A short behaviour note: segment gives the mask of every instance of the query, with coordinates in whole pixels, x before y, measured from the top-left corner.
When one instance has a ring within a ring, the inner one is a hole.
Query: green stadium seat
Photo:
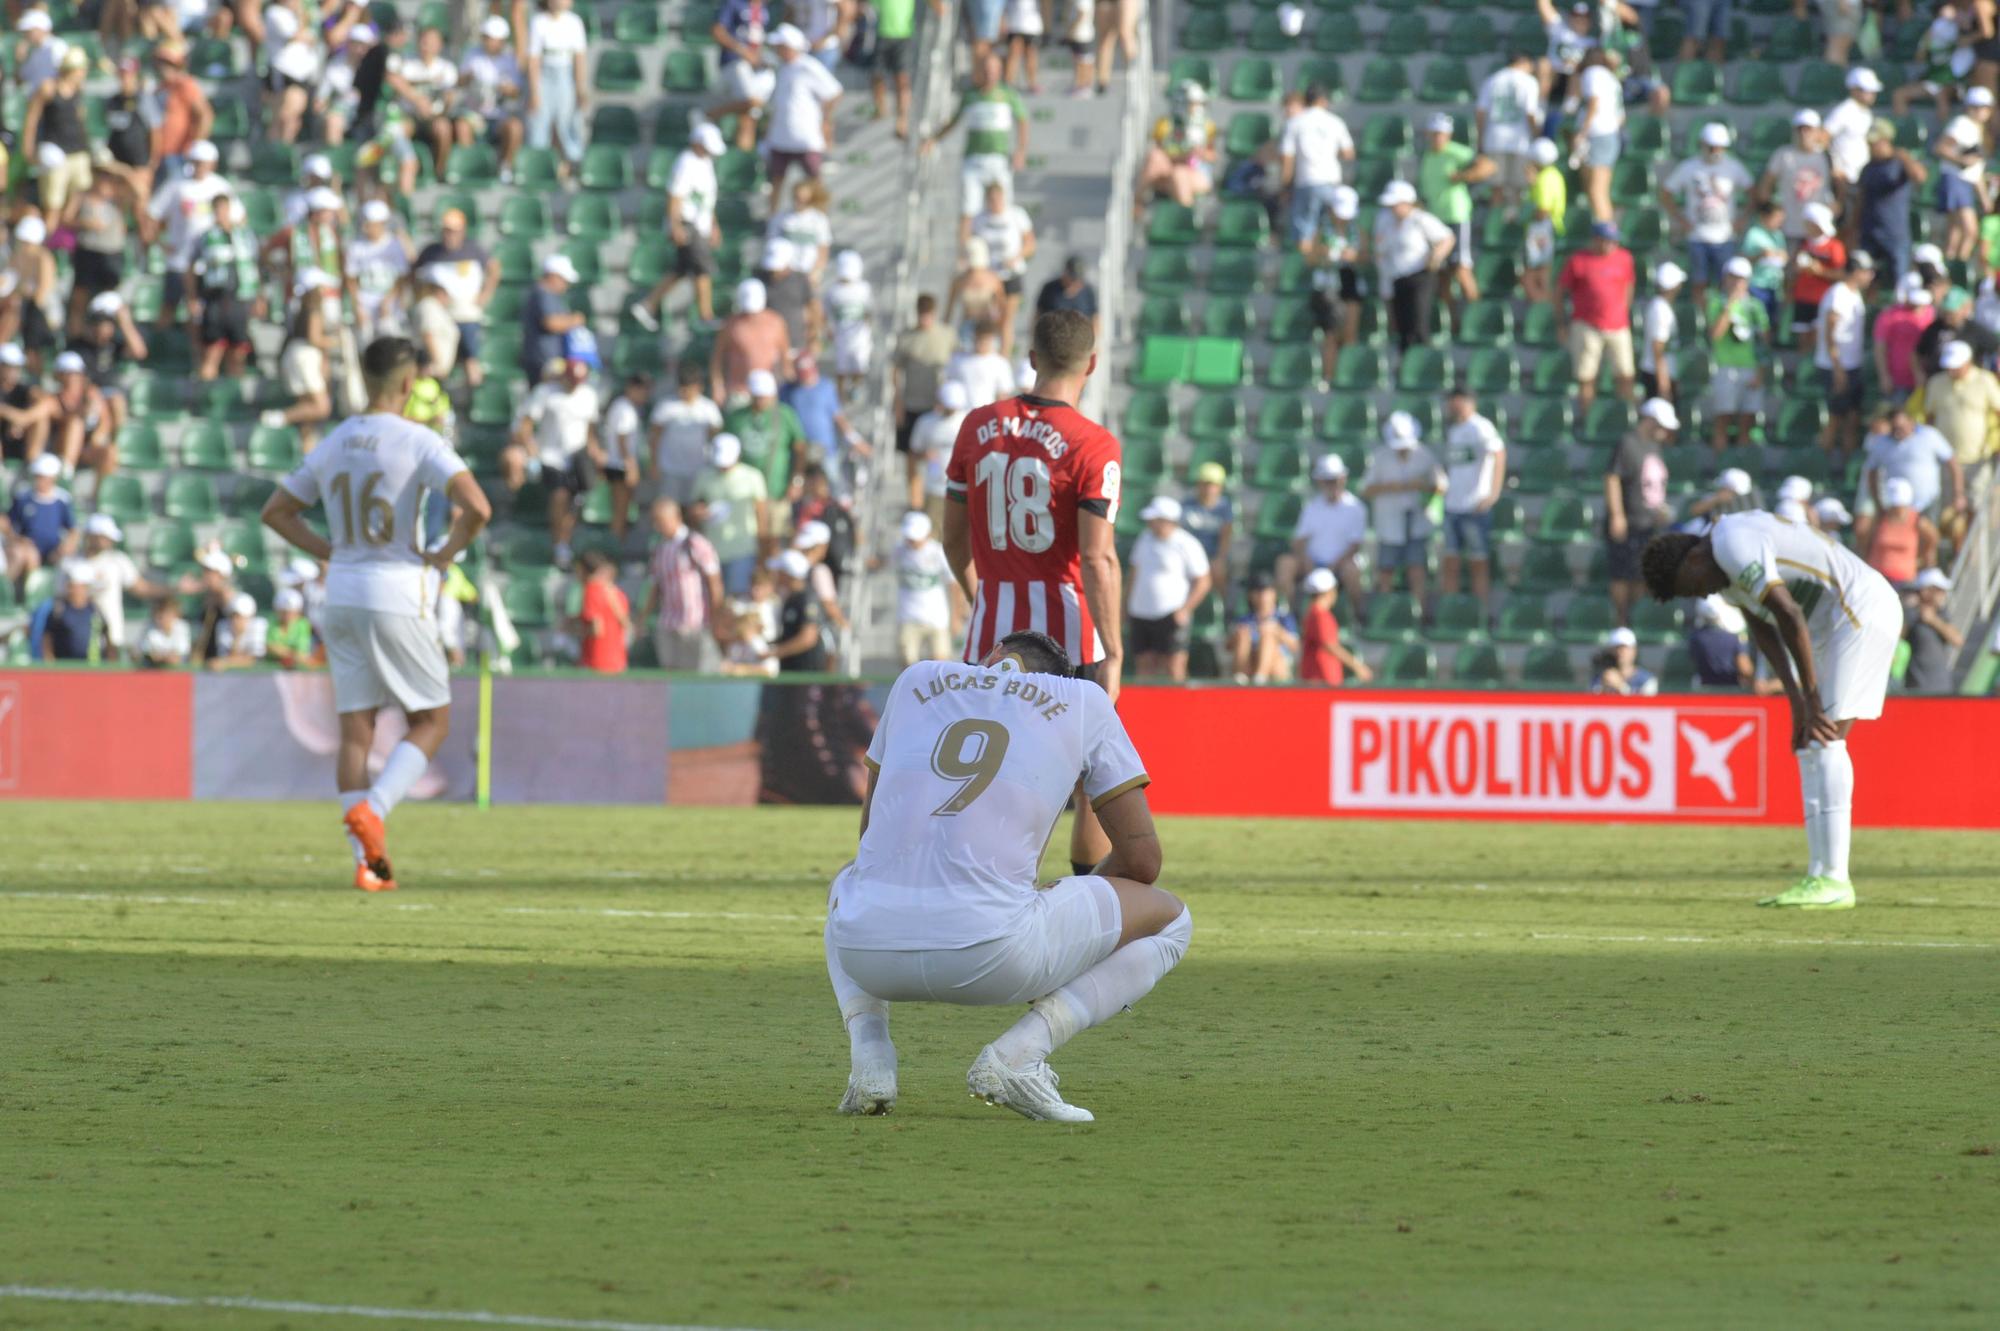
[[[1266,496],[1258,508],[1252,534],[1256,539],[1288,543],[1296,526],[1303,503],[1303,497],[1296,493],[1273,493]]]
[[[222,547],[246,572],[268,575],[270,564],[260,523],[240,521],[225,528],[220,536]]]
[[[1238,394],[1216,392],[1201,394],[1188,411],[1184,424],[1185,432],[1196,442],[1232,441],[1239,437],[1243,428],[1243,410]]]
[[[1535,359],[1529,374],[1525,392],[1538,397],[1567,398],[1572,391],[1573,373],[1571,362],[1565,353],[1545,353]]]
[[[535,575],[538,583],[542,574],[547,574],[554,557],[553,543],[546,531],[517,531],[507,541],[502,553],[501,566],[511,575],[526,573]],[[542,501],[546,497],[539,492],[532,494],[525,486],[515,506],[517,513],[541,513],[546,506]]]
[[[1485,14],[1476,10],[1448,22],[1443,33],[1442,49],[1446,55],[1462,58],[1489,56],[1500,49],[1500,38],[1491,19]]]
[[[1524,644],[1545,642],[1548,637],[1549,622],[1545,604],[1539,596],[1517,595],[1510,597],[1500,611],[1494,636],[1501,642]]]
[[[1418,393],[1441,393],[1445,391],[1449,361],[1441,351],[1427,346],[1415,346],[1403,355],[1397,377],[1397,386],[1400,391]]]
[[[1213,462],[1222,466],[1232,477],[1240,474],[1242,467],[1241,453],[1232,441],[1197,442],[1193,447],[1183,470],[1183,478],[1191,481],[1194,470],[1204,463]]]
[[[1256,413],[1253,435],[1263,446],[1275,443],[1293,447],[1303,447],[1310,438],[1312,430],[1311,411],[1304,398],[1294,393],[1273,393],[1265,396]]]
[[[1121,461],[1124,483],[1146,489],[1154,489],[1167,472],[1164,441],[1157,439],[1126,440]]]
[[[179,464],[182,469],[216,471],[233,470],[236,465],[228,432],[220,424],[204,422],[190,426],[182,435],[179,444]]]
[[[1362,104],[1381,105],[1410,100],[1411,92],[1406,68],[1401,60],[1385,56],[1370,58],[1364,66],[1355,99]]]
[[[1195,55],[1182,55],[1175,58],[1170,65],[1167,82],[1170,89],[1186,82],[1192,82],[1207,91],[1215,91],[1217,84],[1213,62],[1204,57]]]
[[[1383,386],[1383,372],[1380,355],[1371,347],[1350,345],[1342,348],[1336,363],[1333,387],[1344,392],[1374,392]]]
[[[1546,644],[1529,648],[1521,671],[1523,684],[1554,690],[1573,690],[1578,684],[1577,672],[1571,667],[1567,650],[1558,645]]]
[[[248,464],[252,469],[277,473],[287,473],[296,468],[302,455],[298,433],[289,427],[272,427],[260,426],[252,432],[247,449]]]
[[[1180,32],[1179,45],[1183,51],[1194,53],[1209,53],[1218,51],[1233,44],[1233,37],[1226,12],[1198,10],[1190,15]]]
[[[600,92],[629,93],[639,90],[643,76],[641,64],[636,52],[614,46],[599,53],[593,76],[594,87]]]
[[[1475,90],[1471,75],[1465,63],[1458,58],[1446,56],[1431,59],[1427,64],[1417,90],[1417,99],[1427,104],[1444,105],[1461,105],[1471,103]]]
[[[499,233],[504,237],[533,241],[548,235],[552,226],[545,197],[539,194],[510,193],[502,201],[497,220]]]
[[[1794,131],[1788,116],[1768,115],[1753,121],[1747,134],[1739,133],[1737,149],[1738,155],[1746,162],[1767,160],[1770,155],[1791,141]]]
[[[1274,287],[1279,296],[1308,298],[1312,290],[1312,271],[1302,255],[1294,249],[1283,249],[1281,253],[1278,272]]]
[[[1737,106],[1760,107],[1782,103],[1786,98],[1779,67],[1766,60],[1740,60],[1733,63],[1728,94],[1728,101]]]
[[[655,145],[678,150],[687,144],[693,127],[695,108],[683,103],[665,103],[658,108],[652,128],[652,138]]]
[[[1121,420],[1120,435],[1126,441],[1163,439],[1171,426],[1171,407],[1167,393],[1156,390],[1140,390],[1134,392],[1128,400]]]
[[[517,628],[538,628],[549,624],[554,617],[550,598],[544,584],[531,573],[527,575],[510,578],[503,595],[503,601],[509,617]]]
[[[1147,296],[1140,309],[1137,324],[1141,335],[1158,334],[1184,336],[1192,333],[1192,325],[1185,300],[1177,294],[1162,293]]]
[[[1383,666],[1376,676],[1383,682],[1394,684],[1429,684],[1436,676],[1436,656],[1427,644],[1415,642],[1396,645],[1391,649]]]
[[[1218,247],[1235,249],[1258,248],[1267,240],[1269,232],[1269,214],[1264,204],[1258,200],[1246,199],[1227,199],[1220,205],[1214,242]]]
[[[1643,191],[1644,186],[1650,184],[1650,177],[1639,171],[1627,173],[1621,181],[1620,174],[1626,163],[1622,162],[1614,169],[1613,188],[1615,199],[1623,189],[1624,197],[1621,202],[1624,214],[1621,224],[1624,244],[1643,265],[1648,256],[1668,243],[1669,235],[1664,212],[1646,203],[1654,196]],[[1695,321],[1690,318],[1682,322],[1682,337],[1694,333]],[[1634,162],[1634,168],[1645,168],[1647,164]]]
[[[1673,155],[1670,123],[1655,116],[1632,116],[1627,122],[1624,153],[1656,162],[1669,158]]]
[[[1559,398],[1529,401],[1523,409],[1510,443],[1518,446],[1540,448],[1565,442],[1570,436],[1570,404]]]
[[[591,119],[590,141],[593,146],[604,145],[630,148],[641,142],[642,129],[637,111],[629,106],[617,105],[606,105],[596,108]]]
[[[1439,430],[1439,397],[1431,394],[1416,395],[1399,394],[1392,400],[1391,411],[1402,411],[1411,416],[1416,423],[1422,437],[1427,439],[1435,437]]]
[[[1454,656],[1452,666],[1452,675],[1454,683],[1466,687],[1488,687],[1503,683],[1504,673],[1498,651],[1491,643],[1472,642],[1462,645]]]
[[[568,298],[573,308],[588,310],[590,304],[586,289],[602,279],[603,267],[600,242],[588,239],[569,239],[561,248],[561,252],[572,261],[579,274],[579,286],[570,291]]]
[[[1254,331],[1254,319],[1248,300],[1240,296],[1217,295],[1210,297],[1203,311],[1201,331],[1205,336],[1246,338]]]
[[[122,428],[118,437],[120,466],[127,471],[148,472],[162,470],[166,465],[160,433],[156,426],[144,420],[129,420]]]
[[[725,193],[747,193],[761,188],[764,182],[763,160],[757,153],[731,149],[717,162],[718,186]]]
[[[1504,210],[1493,209],[1486,212],[1481,228],[1481,245],[1488,250],[1499,250],[1511,253],[1521,249],[1525,241],[1525,224],[1519,217],[1511,216]]]
[[[600,243],[620,233],[623,227],[617,200],[603,195],[579,195],[573,197],[567,209],[564,224],[565,233],[574,238],[589,239]]]
[[[1554,348],[1558,345],[1557,324],[1554,312],[1548,305],[1536,301],[1526,307],[1519,325],[1517,336],[1522,345],[1535,348]]]
[[[506,237],[494,248],[493,256],[499,262],[501,283],[509,285],[522,285],[534,281],[540,272],[532,245],[526,237]],[[489,323],[498,318],[489,307],[488,317]]]
[[[1394,157],[1412,148],[1412,140],[1407,119],[1399,114],[1384,113],[1370,116],[1362,125],[1357,151],[1359,156],[1369,158]]]
[[[1435,606],[1431,631],[1431,637],[1448,642],[1466,642],[1485,634],[1485,612],[1476,598],[1463,593],[1439,596]]]
[[[265,504],[277,488],[277,480],[268,477],[256,476],[244,476],[239,478],[232,490],[225,505],[225,512],[239,518],[254,519],[259,517]],[[323,523],[317,525],[323,529]]]
[[[1521,538],[1523,525],[1522,506],[1516,498],[1510,495],[1502,494],[1495,502],[1492,508],[1492,534],[1495,541],[1503,543],[1517,541]]]
[[[249,107],[243,102],[235,99],[219,98],[212,102],[215,115],[210,131],[210,139],[219,145],[248,139],[254,127],[250,116]]]
[[[1780,406],[1772,434],[1772,442],[1791,448],[1808,448],[1817,446],[1827,418],[1824,400],[1787,397]]]
[[[1599,448],[1616,446],[1634,427],[1634,414],[1630,405],[1622,401],[1599,398],[1592,406],[1578,433],[1579,441]]]
[[[1594,531],[1591,505],[1582,495],[1559,493],[1550,497],[1544,504],[1533,535],[1533,540],[1546,544],[1574,544],[1592,540]]]
[[[662,39],[664,32],[658,9],[648,5],[627,5],[619,10],[613,22],[612,38],[621,45],[643,47],[653,45]]]
[[[552,150],[528,147],[520,150],[515,159],[515,185],[524,190],[559,192],[563,187],[558,170],[556,153]]]
[[[1240,112],[1231,117],[1225,130],[1224,151],[1232,158],[1252,156],[1274,136],[1272,118],[1263,112]]]
[[[1139,362],[1133,373],[1133,383],[1140,385],[1163,385],[1188,380],[1191,376],[1193,339],[1184,337],[1150,336],[1141,341]]]
[[[1513,337],[1513,319],[1509,302],[1490,299],[1482,299],[1470,303],[1462,310],[1455,340],[1461,345],[1475,347],[1505,347],[1511,344]]]
[[[1681,642],[1685,632],[1681,608],[1675,604],[1663,604],[1648,598],[1642,598],[1633,608],[1631,628],[1643,643],[1665,645]]]
[[[670,50],[665,57],[662,72],[662,87],[666,92],[687,95],[699,95],[708,92],[710,77],[707,59],[703,52],[696,50]]]
[[[578,181],[584,189],[594,191],[615,191],[627,188],[634,182],[630,156],[623,147],[604,145],[591,145],[578,169]]]
[[[1343,394],[1330,400],[1321,422],[1320,438],[1333,443],[1370,444],[1377,436],[1379,429],[1376,411],[1372,401],[1365,397]]]
[[[1673,104],[1685,108],[1717,105],[1722,99],[1722,83],[1717,67],[1704,60],[1681,61],[1675,68],[1670,86]]]
[[[1375,51],[1384,56],[1408,56],[1420,54],[1430,49],[1432,38],[1426,19],[1421,11],[1407,11],[1393,14],[1373,43]]]
[[[1404,594],[1387,593],[1371,596],[1361,634],[1364,639],[1374,641],[1401,641],[1416,635],[1422,628],[1421,609],[1415,598]]]
[[[1306,449],[1281,442],[1265,442],[1260,445],[1251,470],[1250,484],[1259,491],[1289,493],[1301,489],[1310,473]]]
[[[193,561],[196,545],[195,534],[191,523],[182,519],[153,523],[148,534],[145,550],[145,560],[148,565],[162,569],[176,569]]]
[[[1298,297],[1281,297],[1274,303],[1265,335],[1273,344],[1306,343],[1313,341],[1317,330],[1313,314],[1308,301]]]
[[[1317,87],[1327,92],[1329,96],[1338,96],[1344,90],[1344,76],[1340,60],[1316,56],[1307,58],[1295,67],[1292,87],[1302,92],[1311,87]]]
[[[1261,13],[1253,19],[1244,44],[1249,51],[1264,53],[1288,52],[1295,47],[1295,39],[1285,33],[1279,16],[1274,13]]]
[[[1474,266],[1475,278],[1482,293],[1488,297],[1503,298],[1511,297],[1516,290],[1517,277],[1512,255],[1501,253],[1480,253],[1475,256]]]
[[[163,511],[167,517],[194,522],[212,522],[220,516],[220,506],[214,481],[207,474],[180,472],[169,477],[163,496]]]
[[[1686,26],[1684,14],[1679,10],[1663,7],[1655,7],[1648,52],[1656,65],[1676,60],[1683,42]]]
[[[501,379],[488,379],[473,391],[466,416],[472,424],[482,426],[512,426],[514,415],[514,400],[511,383]]]
[[[1316,383],[1320,368],[1320,360],[1315,347],[1299,344],[1287,344],[1273,347],[1264,368],[1263,381],[1268,389],[1292,392],[1310,388]]]
[[[1260,256],[1255,251],[1244,249],[1220,249],[1213,253],[1206,281],[1209,291],[1213,294],[1242,295],[1256,290],[1260,283]]]
[[[1192,381],[1197,385],[1207,387],[1232,386],[1242,383],[1245,367],[1244,344],[1240,339],[1207,337],[1194,338],[1190,368]]]
[[[1588,645],[1599,643],[1616,624],[1616,618],[1610,601],[1595,593],[1586,593],[1571,600],[1564,611],[1563,622],[1558,634],[1559,640],[1568,643]]]
[[[1613,167],[1611,183],[1613,202],[1622,209],[1650,203],[1656,196],[1655,178],[1651,162],[1636,158],[1623,158]]]
[[[300,175],[297,150],[290,145],[266,142],[257,145],[253,151],[249,176],[253,183],[267,186],[288,187],[295,185]]]
[[[1796,80],[1791,100],[1797,104],[1816,107],[1832,105],[1845,98],[1846,71],[1843,67],[1819,60],[1811,60],[1797,66]]]
[[[1358,18],[1350,12],[1324,13],[1314,31],[1311,45],[1313,51],[1322,55],[1335,56],[1366,50],[1367,42]]]
[[[1199,228],[1192,208],[1170,200],[1160,200],[1152,205],[1146,228],[1146,241],[1149,246],[1164,245],[1186,245],[1199,240]]]
[[[1513,357],[1507,349],[1496,347],[1482,347],[1472,351],[1460,381],[1481,398],[1492,398],[1513,393],[1516,385],[1517,373]]]
[[[150,512],[143,481],[138,477],[120,472],[104,479],[97,492],[97,509],[122,524],[128,525],[145,520]],[[0,585],[7,581],[0,578]]]

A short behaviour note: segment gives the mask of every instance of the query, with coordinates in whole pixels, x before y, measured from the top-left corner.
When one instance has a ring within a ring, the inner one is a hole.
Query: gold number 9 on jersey
[[[359,501],[359,542],[377,546],[388,544],[394,537],[395,509],[390,501],[375,494],[376,489],[383,479],[383,472],[368,472],[363,479]],[[334,477],[328,488],[342,500],[342,525],[345,544],[357,544],[356,523],[356,504],[351,473],[342,472]]]
[[[969,718],[955,722],[939,736],[931,758],[932,771],[948,782],[961,783],[953,795],[933,811],[933,816],[953,816],[963,811],[990,786],[998,774],[1008,751],[1010,736],[1005,727],[994,721]]]

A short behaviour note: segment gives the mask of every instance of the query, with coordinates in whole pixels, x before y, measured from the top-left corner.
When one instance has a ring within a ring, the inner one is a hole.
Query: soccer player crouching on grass
[[[1642,573],[1648,589],[1660,602],[1718,594],[1745,612],[1751,634],[1791,702],[1793,748],[1798,760],[1810,859],[1805,877],[1785,891],[1758,905],[1815,909],[1851,909],[1856,899],[1848,872],[1854,773],[1845,740],[1854,722],[1880,717],[1903,620],[1898,596],[1884,577],[1824,533],[1760,510],[1720,517],[1706,536],[1667,532],[1653,539],[1642,554]]]
[[[904,671],[892,688],[866,758],[870,771],[857,856],[831,884],[825,940],[829,976],[851,1039],[851,1074],[841,1113],[884,1114],[896,1103],[896,1053],[886,1025],[890,1002],[924,1001],[1000,1006],[1029,1002],[1030,1011],[979,1053],[966,1077],[972,1095],[1037,1120],[1090,1122],[1092,1113],[1064,1102],[1045,1059],[1058,1046],[1144,997],[1186,954],[1192,918],[1178,897],[1156,887],[1162,857],[1144,790],[1148,777],[1106,693],[1093,682],[1077,678],[1063,649],[1042,633],[1023,631],[1006,635],[978,664],[921,662]],[[1078,783],[1078,775],[1112,848],[1094,871],[1037,888],[1036,869],[1050,830]]]

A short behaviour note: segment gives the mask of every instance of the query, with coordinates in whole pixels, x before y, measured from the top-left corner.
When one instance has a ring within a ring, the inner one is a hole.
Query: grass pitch
[[[898,1008],[902,1104],[883,1121],[839,1118],[846,1043],[823,977],[819,925],[827,879],[852,850],[853,812],[406,808],[391,828],[406,890],[379,898],[353,892],[332,806],[9,806],[0,873],[0,1283],[755,1328],[1779,1327],[1990,1327],[2000,1321],[2000,913],[1996,835],[1862,832],[1857,912],[1780,915],[1749,904],[1794,877],[1801,833],[1738,829],[1169,821],[1166,882],[1193,904],[1191,956],[1138,1011],[1081,1037],[1054,1060],[1095,1126],[1034,1125],[965,1097],[964,1066],[1014,1012]],[[0,1301],[0,1327],[245,1328],[402,1325],[283,1313]]]

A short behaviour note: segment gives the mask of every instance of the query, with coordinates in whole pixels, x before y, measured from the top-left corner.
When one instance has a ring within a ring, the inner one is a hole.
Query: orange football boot
[[[367,864],[357,864],[356,868],[355,885],[357,889],[366,892],[384,892],[397,890],[397,885],[393,879],[380,876]]]
[[[394,886],[393,872],[386,853],[386,829],[381,818],[364,799],[345,812],[343,820],[348,832],[360,843],[363,853],[362,867],[385,886],[365,890],[392,890]]]

